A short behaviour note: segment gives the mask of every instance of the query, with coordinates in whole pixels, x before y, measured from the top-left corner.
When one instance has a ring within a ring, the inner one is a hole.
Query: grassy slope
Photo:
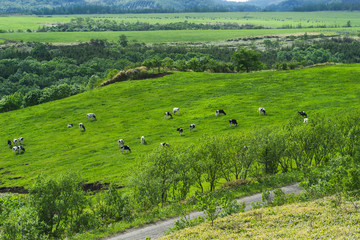
[[[121,184],[126,184],[128,177],[137,172],[132,166],[141,160],[143,155],[158,147],[160,142],[168,142],[174,147],[196,142],[203,134],[228,134],[251,130],[256,126],[278,125],[297,115],[295,111],[306,110],[310,119],[313,114],[332,112],[340,113],[350,109],[358,109],[360,93],[359,81],[360,65],[342,65],[290,71],[249,73],[245,74],[176,73],[162,78],[118,83],[61,100],[24,109],[1,114],[0,121],[1,126],[0,139],[2,143],[0,150],[0,162],[1,186],[29,185],[40,172],[49,175],[71,170],[81,172],[84,178],[90,181],[100,181],[104,182],[115,181]],[[26,153],[21,155],[14,155],[6,145],[6,140],[23,136]],[[134,152],[130,154],[122,154],[117,145],[118,138],[123,138]],[[180,115],[170,120],[164,120],[164,111],[170,111],[174,107],[180,107]],[[259,117],[256,110],[260,106],[265,107],[268,113],[266,117]],[[87,121],[85,115],[93,111],[98,117],[98,121]],[[231,117],[239,121],[238,128],[229,128],[228,121]],[[215,109],[225,109],[228,115],[215,118]],[[83,133],[77,129],[78,122],[83,122],[87,130]],[[185,128],[184,136],[180,138],[176,130],[179,126]],[[187,126],[192,123],[196,124],[195,132],[190,133]],[[148,144],[142,146],[139,139],[144,134]],[[66,128],[68,123],[74,123],[75,127],[71,129]],[[16,180],[10,180],[15,177],[23,177]]]
[[[348,205],[339,209],[331,207],[331,200],[327,198],[307,203],[298,203],[280,207],[272,207],[249,211],[244,213],[236,214],[216,220],[212,228],[208,222],[193,228],[185,229],[165,237],[159,238],[163,240],[168,239],[256,239],[358,239],[360,235],[360,231],[358,225],[360,218],[359,213],[355,211],[353,206]]]

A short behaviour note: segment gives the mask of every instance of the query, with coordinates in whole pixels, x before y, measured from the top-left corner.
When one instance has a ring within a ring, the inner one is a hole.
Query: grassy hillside
[[[337,115],[350,110],[359,109],[360,85],[359,79],[360,65],[341,65],[288,71],[241,74],[184,73],[178,72],[161,78],[118,83],[61,100],[6,113],[0,115],[1,132],[0,139],[3,144],[0,150],[0,162],[1,186],[28,186],[39,173],[50,175],[67,171],[78,171],[90,182],[98,181],[105,182],[114,181],[120,184],[126,184],[129,176],[136,173],[135,164],[141,161],[143,156],[159,146],[160,142],[168,142],[172,147],[194,143],[205,134],[213,135],[238,133],[244,131],[250,131],[258,126],[281,125],[297,115],[297,111],[306,110],[310,119],[313,114],[322,113]],[[24,136],[25,154],[15,156],[6,144],[6,140]],[[132,153],[122,154],[117,145],[118,138],[124,139],[125,143],[131,147]],[[168,120],[164,120],[164,111],[170,111],[174,107],[180,107],[180,115]],[[239,125],[235,128],[230,128],[227,121],[231,118],[238,119]],[[90,112],[95,112],[98,121],[87,121],[86,114]],[[256,109],[261,106],[267,109],[268,116],[259,116]],[[225,109],[227,116],[215,117],[215,109]],[[81,121],[86,125],[86,132],[80,132],[77,126]],[[196,130],[190,134],[188,126],[192,123],[196,124]],[[176,130],[180,126],[186,130],[181,138]],[[148,145],[140,145],[140,136],[145,136]],[[74,128],[67,128],[68,123],[74,123]]]
[[[168,239],[358,239],[360,232],[358,226],[360,220],[360,216],[351,204],[337,208],[332,207],[331,199],[327,198],[311,202],[291,204],[286,206],[265,208],[233,215],[213,221],[215,226],[211,227],[210,223],[206,223],[193,228],[185,229],[165,237],[159,238],[163,240]]]

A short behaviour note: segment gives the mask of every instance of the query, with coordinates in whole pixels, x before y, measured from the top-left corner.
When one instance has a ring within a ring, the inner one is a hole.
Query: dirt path
[[[163,220],[155,223],[149,224],[143,227],[139,228],[130,229],[116,236],[105,238],[108,240],[143,240],[147,237],[151,237],[151,239],[155,239],[163,236],[164,232],[168,231],[169,227],[173,227],[175,221],[179,220],[179,217]],[[252,208],[250,203],[254,202],[261,201],[261,193],[260,193],[238,199],[237,200],[238,203],[245,202],[246,206],[245,210],[249,210]],[[293,193],[297,194],[304,190],[297,184],[287,186],[280,188],[287,194]],[[190,214],[191,218],[199,216],[203,216],[203,212],[194,212]]]

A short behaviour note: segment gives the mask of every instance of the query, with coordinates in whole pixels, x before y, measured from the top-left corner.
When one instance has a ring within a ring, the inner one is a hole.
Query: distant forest
[[[261,5],[254,5],[254,0],[249,4],[238,2],[229,2],[218,0],[196,0],[192,1],[188,0],[125,0],[121,1],[111,0],[100,0],[95,3],[84,0],[72,0],[56,1],[42,0],[38,1],[32,0],[25,1],[21,0],[12,1],[8,0],[0,0],[0,13],[18,13],[42,15],[58,15],[81,14],[111,14],[134,13],[164,13],[187,12],[239,12],[274,11],[351,11],[360,10],[360,3],[356,0],[344,0],[335,2],[328,0],[319,0],[315,1],[303,0],[286,0],[276,4],[269,5],[265,7],[261,7]]]

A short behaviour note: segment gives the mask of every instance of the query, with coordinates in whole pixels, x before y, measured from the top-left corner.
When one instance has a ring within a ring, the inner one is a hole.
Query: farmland
[[[176,73],[161,78],[118,83],[61,100],[9,112],[3,113],[0,122],[3,126],[0,137],[3,141],[21,136],[24,137],[25,154],[15,155],[5,146],[1,149],[0,165],[2,177],[2,186],[29,186],[38,174],[54,175],[68,170],[79,171],[87,181],[116,182],[120,184],[127,184],[128,178],[134,171],[133,167],[142,160],[143,156],[159,146],[159,142],[168,142],[173,146],[185,146],[190,143],[196,143],[199,138],[207,134],[216,135],[221,133],[232,134],[251,131],[256,127],[283,124],[295,117],[298,110],[306,110],[310,115],[335,111],[339,113],[348,111],[349,106],[358,110],[357,103],[360,95],[358,78],[360,65],[340,65],[326,67],[276,72],[272,71],[244,74]],[[116,143],[122,137],[132,150],[132,154],[122,154]],[[166,121],[163,114],[174,107],[180,107],[180,115]],[[263,118],[259,117],[256,110],[260,105],[268,110],[268,116]],[[214,113],[217,108],[226,109],[228,116],[216,118]],[[237,128],[229,128],[228,117],[240,120]],[[85,115],[89,112],[96,112],[98,121],[87,121]],[[79,132],[76,125],[82,121],[86,127],[86,132]],[[180,138],[176,130],[179,126],[185,129],[184,136]],[[187,127],[192,123],[196,124],[196,130],[190,134]],[[144,134],[148,145],[140,145],[140,138]],[[75,127],[71,129],[66,128],[68,123],[74,123]],[[339,74],[343,80],[339,81]]]
[[[15,32],[13,33],[0,33],[0,38],[5,39],[19,41],[34,41],[54,43],[65,42],[65,43],[76,42],[84,42],[93,39],[106,39],[110,41],[117,41],[120,34],[125,34],[131,40],[148,43],[171,42],[200,42],[217,41],[248,36],[255,36],[283,34],[292,34],[310,32],[321,32],[324,34],[337,32],[357,34],[360,29],[360,13],[356,12],[334,12],[326,13],[322,12],[306,13],[277,13],[275,18],[273,13],[196,13],[162,14],[134,14],[112,15],[83,15],[61,16],[5,16],[1,17],[0,26],[0,30]],[[28,30],[35,31],[44,25],[47,26],[62,23],[68,23],[73,19],[78,17],[85,18],[103,19],[120,22],[142,22],[154,24],[162,24],[182,22],[204,23],[208,24],[227,23],[249,24],[258,26],[262,26],[273,29],[233,30],[191,31],[189,30],[173,31],[123,32],[82,32],[60,33],[23,33]],[[349,22],[351,27],[346,27]]]

